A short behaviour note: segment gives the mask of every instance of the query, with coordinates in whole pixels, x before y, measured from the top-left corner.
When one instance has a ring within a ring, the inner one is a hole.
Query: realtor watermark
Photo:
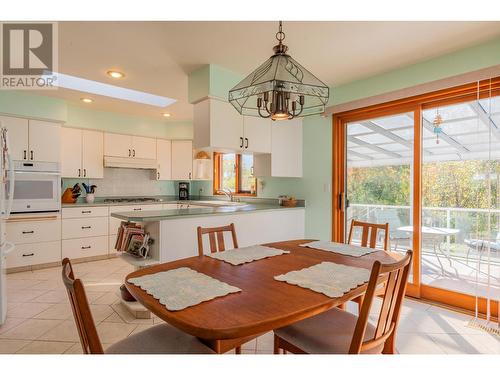
[[[1,46],[0,51],[1,55],[0,62],[0,89],[37,89],[53,89],[58,88],[55,84],[56,76],[53,72],[58,72],[57,29],[57,23],[47,22],[1,22],[0,27],[0,40]]]

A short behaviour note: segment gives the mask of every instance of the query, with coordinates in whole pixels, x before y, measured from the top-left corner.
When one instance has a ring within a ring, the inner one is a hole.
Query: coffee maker
[[[178,199],[181,200],[189,200],[189,182],[180,182],[178,188]]]

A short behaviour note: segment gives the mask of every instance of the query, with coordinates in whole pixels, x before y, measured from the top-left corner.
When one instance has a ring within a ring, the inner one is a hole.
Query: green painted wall
[[[217,97],[226,101],[228,97],[228,91],[238,83],[243,77],[239,74],[233,72],[217,65],[209,64],[202,67],[189,74],[188,81],[188,98],[190,103],[194,103],[208,96]]]
[[[65,122],[67,117],[67,106],[65,101],[60,99],[38,95],[30,94],[26,92],[2,90],[0,90],[0,113],[13,115],[61,122]]]
[[[368,97],[450,77],[469,72],[482,69],[500,64],[500,37],[487,42],[457,51],[437,57],[433,59],[370,77],[362,79],[332,88],[333,96],[330,101],[334,105]]]

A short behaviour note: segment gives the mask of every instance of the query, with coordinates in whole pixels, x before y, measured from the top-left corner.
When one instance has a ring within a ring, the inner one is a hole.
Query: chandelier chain
[[[285,34],[282,30],[282,21],[279,21],[279,30],[276,34],[276,39],[279,41],[280,45],[285,38]]]

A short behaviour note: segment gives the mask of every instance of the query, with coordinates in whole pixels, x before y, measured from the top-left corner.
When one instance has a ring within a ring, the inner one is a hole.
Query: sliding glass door
[[[389,246],[392,251],[403,252],[413,247],[413,215],[412,194],[413,189],[414,115],[412,111],[383,117],[371,118],[361,121],[350,122],[346,124],[346,192],[345,239],[350,228],[351,220],[356,220],[375,223],[389,223]],[[355,231],[353,237],[353,243],[360,243],[360,232]],[[381,236],[378,246],[382,245]]]
[[[411,295],[497,316],[500,297],[500,77],[379,105],[345,112],[333,116],[333,218],[332,237],[334,241],[346,241],[352,219],[378,223],[389,223],[390,251],[401,252],[412,249],[414,253],[413,269],[408,291]],[[354,243],[359,242],[359,235],[354,234]]]
[[[500,96],[477,100],[461,101],[455,104],[431,107],[423,111],[422,218],[421,275],[421,284],[449,291],[500,301],[500,251],[499,210],[500,140]]]

